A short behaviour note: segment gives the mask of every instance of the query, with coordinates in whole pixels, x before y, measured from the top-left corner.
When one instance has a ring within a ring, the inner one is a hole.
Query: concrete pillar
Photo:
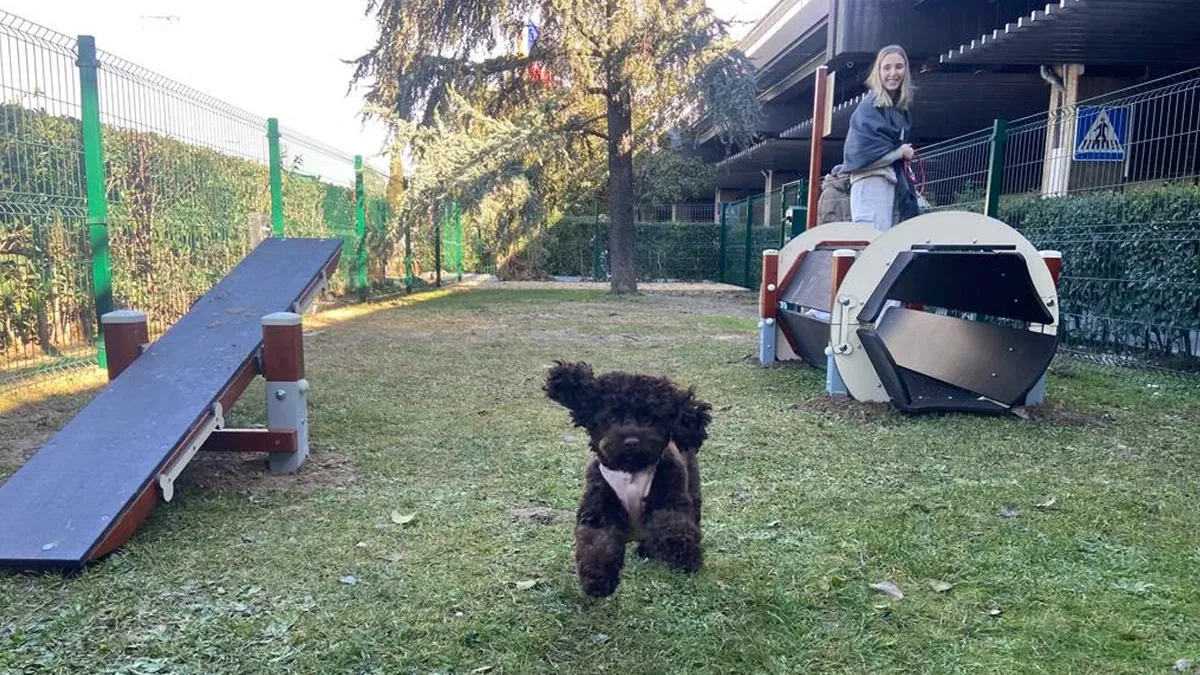
[[[765,170],[764,175],[765,180],[764,191],[767,195],[767,200],[762,225],[769,226],[772,222],[781,212],[782,205],[781,200],[781,194],[773,194],[785,184],[798,180],[799,176],[796,172],[773,170]]]
[[[1052,85],[1048,110],[1048,124],[1043,164],[1042,196],[1064,196],[1069,190],[1072,159],[1075,142],[1076,105],[1078,98],[1079,81],[1086,68],[1081,64],[1068,64],[1052,67],[1053,71],[1062,84]]]
[[[733,188],[727,188],[717,187],[715,191],[714,206],[714,222],[719,224],[721,212],[721,203],[737,201],[740,197],[740,190]]]

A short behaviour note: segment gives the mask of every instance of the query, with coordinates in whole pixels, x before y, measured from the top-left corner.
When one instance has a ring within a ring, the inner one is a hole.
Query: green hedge
[[[1200,350],[1195,333],[1200,327],[1200,188],[1191,185],[1127,191],[1122,193],[1082,194],[1058,198],[1022,197],[1002,201],[999,218],[1023,233],[1037,248],[1059,250],[1063,255],[1063,269],[1060,287],[1065,342],[1162,355],[1196,355]]]
[[[683,281],[716,280],[718,275],[719,225],[714,223],[644,223],[637,225],[637,265],[639,281],[679,280]],[[541,238],[538,264],[542,271],[555,276],[577,276],[591,278],[595,275],[594,267],[599,264],[602,279],[608,266],[608,230],[606,222],[597,225],[593,217],[564,217],[549,227],[547,233]]]
[[[268,170],[263,163],[228,155],[157,134],[107,126],[103,128],[107,179],[108,227],[114,301],[118,307],[133,307],[148,312],[154,331],[165,329],[245,255],[249,247],[251,218],[270,214]],[[0,371],[23,359],[49,355],[91,343],[96,335],[79,120],[0,103]],[[335,291],[346,291],[353,282],[356,254],[353,190],[285,170],[283,184],[286,230],[289,236],[341,236],[346,242],[337,276],[331,281]],[[389,232],[387,204],[374,193],[368,198],[367,229],[374,237],[368,250],[370,282],[382,283],[385,268],[395,257],[396,234]]]

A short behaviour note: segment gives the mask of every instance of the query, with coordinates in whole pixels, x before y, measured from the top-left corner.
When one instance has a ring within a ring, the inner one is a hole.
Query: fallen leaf
[[[1014,518],[1020,516],[1020,509],[1015,506],[1004,506],[1000,511],[1000,516],[1007,518]]]
[[[243,542],[246,543],[250,544],[255,542],[255,538],[253,536],[247,535],[243,535],[242,538]]]
[[[781,521],[777,520],[769,522],[766,526],[768,528],[774,528],[779,526]]]
[[[469,672],[474,674],[490,672],[495,667],[490,665],[489,666],[485,666],[477,668]]]
[[[531,589],[538,584],[538,580],[517,581],[515,585],[517,589],[522,591]]]
[[[393,511],[390,516],[392,522],[398,525],[404,525],[413,521],[416,517],[416,513],[404,515],[397,511]]]
[[[368,546],[367,542],[363,541],[361,541],[356,544],[356,548],[367,548]]]
[[[340,579],[341,583],[347,585],[356,585],[357,581],[356,577],[352,576],[347,576]]]
[[[1050,497],[1047,501],[1040,503],[1035,506],[1038,508],[1048,508],[1053,507],[1056,503],[1056,497]]]
[[[1191,669],[1193,665],[1193,660],[1184,658],[1186,659],[1181,659],[1175,663],[1174,670],[1178,672],[1185,672]]]
[[[941,580],[933,580],[928,583],[933,592],[942,593],[949,591],[954,587],[952,583]]]
[[[563,440],[568,443],[575,443],[577,439],[575,436],[571,435],[564,435]]]
[[[890,582],[879,582],[881,583],[871,584],[869,587],[888,596],[896,602],[903,600],[904,595],[900,589],[894,584]]]
[[[1003,611],[999,608],[993,608],[988,611],[988,615],[993,617],[997,617],[1002,615]]]
[[[603,643],[609,641],[609,635],[602,633],[597,633],[592,638],[593,642],[598,643]]]
[[[889,610],[891,606],[886,603],[882,604],[877,604],[873,606],[873,609],[880,611]]]

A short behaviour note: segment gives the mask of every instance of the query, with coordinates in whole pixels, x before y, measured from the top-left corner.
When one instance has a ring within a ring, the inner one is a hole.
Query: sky
[[[381,152],[387,136],[383,125],[359,120],[363,91],[348,91],[353,65],[341,62],[362,55],[375,40],[374,20],[364,15],[365,0],[354,0],[318,5],[319,11],[301,11],[292,0],[0,0],[0,9],[71,36],[83,34],[95,36],[97,47],[262,117],[278,117],[281,124],[349,154],[362,154],[371,165],[386,170],[387,163]],[[726,20],[754,21],[775,5],[775,0],[707,0],[713,11]],[[745,33],[750,24],[734,25],[735,37]]]

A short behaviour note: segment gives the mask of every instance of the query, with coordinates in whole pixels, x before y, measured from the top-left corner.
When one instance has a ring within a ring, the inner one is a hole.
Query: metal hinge
[[[174,483],[187,465],[213,432],[224,427],[223,407],[220,402],[214,402],[212,406],[212,414],[210,418],[201,428],[187,448],[172,464],[165,472],[159,475],[158,482],[164,501],[170,502],[174,495]]]

